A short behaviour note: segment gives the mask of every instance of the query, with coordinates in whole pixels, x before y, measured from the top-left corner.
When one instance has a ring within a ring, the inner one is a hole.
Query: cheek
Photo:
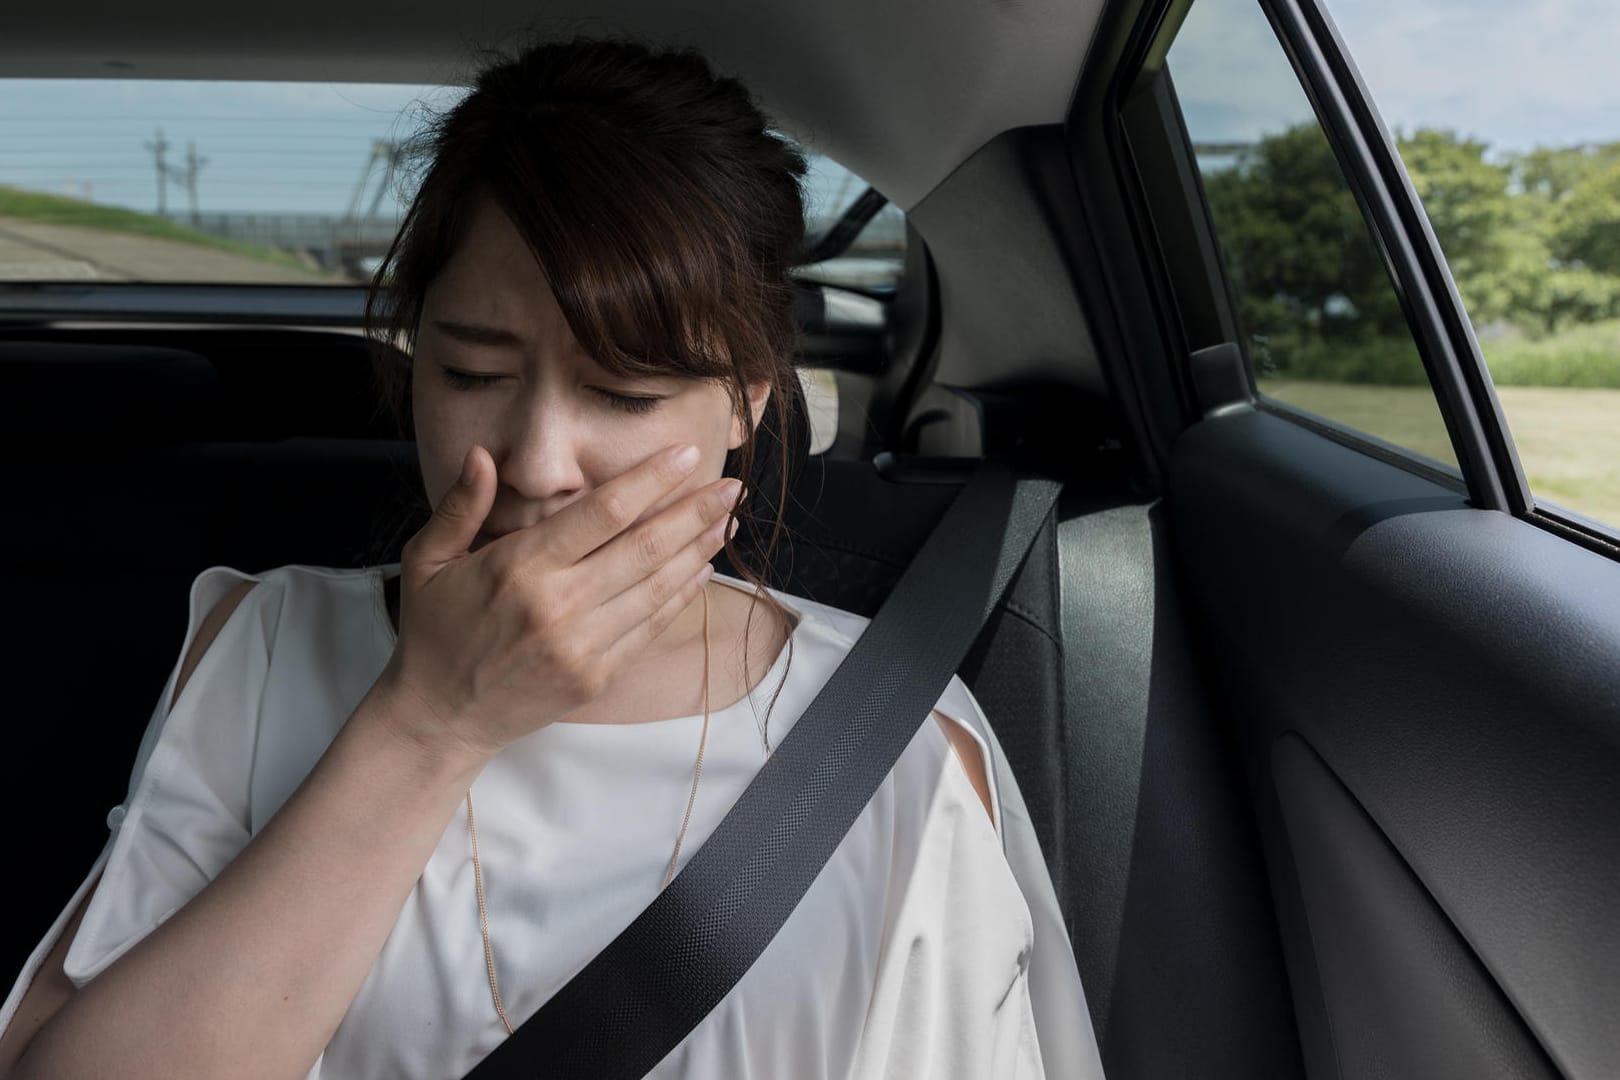
[[[479,434],[483,428],[464,402],[459,405],[451,395],[424,388],[413,390],[414,429],[425,492],[431,504],[436,505],[458,478],[463,458],[468,447],[476,441],[487,446],[488,438]]]
[[[663,407],[643,416],[614,414],[597,420],[591,427],[591,434],[579,448],[581,466],[591,486],[597,486],[617,476],[669,446],[681,443],[696,443],[705,456],[693,476],[704,475],[708,466],[709,448],[696,438],[697,428],[681,408]]]
[[[703,394],[679,395],[649,415],[621,417],[601,428],[601,436],[582,449],[582,465],[592,487],[600,485],[673,444],[693,444],[701,451],[700,463],[686,482],[650,507],[640,520],[651,517],[689,493],[722,477],[730,432],[728,402],[718,404]]]

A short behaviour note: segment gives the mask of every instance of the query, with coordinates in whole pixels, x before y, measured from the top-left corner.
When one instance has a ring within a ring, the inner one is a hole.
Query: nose
[[[585,424],[575,410],[557,396],[549,394],[515,402],[501,451],[495,455],[498,479],[518,498],[539,506],[545,516],[559,509],[584,489],[586,481],[581,461],[587,435]]]

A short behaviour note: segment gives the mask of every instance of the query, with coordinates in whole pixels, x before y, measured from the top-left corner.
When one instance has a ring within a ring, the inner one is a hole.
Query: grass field
[[[1483,340],[1480,345],[1497,386],[1575,387],[1620,389],[1620,319],[1569,326],[1555,334],[1541,337],[1511,337]]]
[[[291,254],[208,234],[153,215],[52,195],[27,191],[0,185],[0,216],[51,225],[63,225],[146,236],[198,245],[305,271],[315,278],[319,274]]]
[[[1498,385],[1498,394],[1532,491],[1535,496],[1620,528],[1620,389]],[[1450,464],[1456,463],[1435,400],[1428,387],[1384,387],[1320,382],[1262,379],[1259,384],[1262,393]]]

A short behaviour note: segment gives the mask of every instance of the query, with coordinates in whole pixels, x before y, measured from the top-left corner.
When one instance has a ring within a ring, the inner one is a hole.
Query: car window
[[[1266,18],[1255,0],[1196,0],[1168,52],[1166,62],[1192,145],[1233,294],[1250,368],[1262,397],[1307,411],[1455,469],[1457,457],[1383,258],[1322,128]]]
[[[1330,11],[1389,127],[1457,282],[1535,498],[1620,527],[1620,68],[1613,56],[1620,39],[1620,9],[1599,0],[1455,3],[1432,0],[1327,0]]]
[[[402,148],[431,112],[452,106],[464,90],[444,87],[318,83],[251,83],[174,80],[86,80],[2,79],[0,83],[0,283],[72,280],[345,285],[365,282],[390,243],[412,186],[410,163]],[[905,229],[902,212],[874,197],[875,214],[801,276],[877,294],[893,290],[903,264]],[[868,189],[865,182],[823,155],[807,150],[806,225],[810,242],[826,236]]]

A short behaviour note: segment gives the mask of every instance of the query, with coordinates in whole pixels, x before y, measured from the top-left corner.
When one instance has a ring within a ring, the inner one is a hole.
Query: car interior
[[[467,68],[469,43],[510,43],[525,34],[628,33],[657,44],[693,45],[748,84],[783,131],[848,168],[905,215],[904,261],[892,291],[806,282],[799,309],[804,365],[833,373],[838,427],[794,477],[777,588],[872,615],[980,458],[1062,481],[1061,502],[961,670],[991,722],[1029,809],[1066,923],[1108,1077],[1602,1077],[1620,1072],[1620,543],[1538,507],[1528,491],[1445,262],[1333,25],[1316,0],[1256,1],[1317,112],[1401,300],[1459,461],[1444,468],[1258,392],[1166,58],[1189,0],[1081,0],[1068,4],[646,2],[369,7],[295,0],[266,9],[168,0],[157,8],[91,0],[8,13],[0,56],[7,78],[120,77],[451,83]],[[378,405],[364,336],[362,286],[0,283],[0,472],[13,507],[3,538],[11,748],[3,802],[18,831],[4,960],[16,972],[92,863],[187,624],[187,586],[203,568],[391,563],[408,537],[416,455]]]

